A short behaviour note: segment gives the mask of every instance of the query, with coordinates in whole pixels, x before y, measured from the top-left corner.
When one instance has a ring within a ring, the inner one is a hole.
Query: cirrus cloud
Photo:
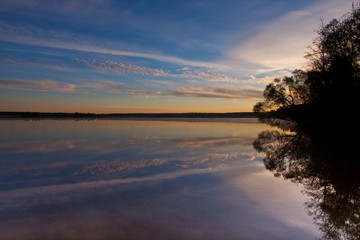
[[[243,42],[229,50],[227,56],[236,61],[245,61],[269,68],[265,71],[272,71],[276,70],[302,68],[306,63],[306,59],[304,59],[304,54],[310,44],[316,35],[316,31],[320,26],[322,18],[326,23],[335,17],[338,18],[351,9],[351,0],[344,1],[330,0],[328,1],[314,1],[315,3],[304,9],[290,11],[268,23],[260,26],[257,34],[249,37],[247,41]]]
[[[174,89],[153,92],[144,90],[145,89],[131,91],[130,94],[134,97],[151,97],[172,96],[179,97],[200,98],[209,98],[232,99],[249,99],[258,100],[262,99],[262,90],[255,89],[249,88],[237,88],[221,86],[197,87],[190,86],[186,87],[177,87]]]
[[[144,75],[161,76],[165,76],[168,74],[167,71],[161,70],[162,69],[149,68],[135,65],[131,64],[126,64],[124,63],[111,61],[101,62],[94,60],[88,60],[82,59],[84,60],[79,60],[77,61],[85,65],[98,70],[107,72],[107,71],[123,73],[135,73]]]
[[[52,80],[36,80],[18,79],[12,80],[0,79],[0,88],[7,89],[21,90],[28,91],[53,92],[65,93],[70,94],[94,94],[103,91],[110,93],[117,94],[122,90],[134,90],[140,87],[125,84],[123,83],[107,80],[82,81],[79,83],[73,83],[59,82]]]

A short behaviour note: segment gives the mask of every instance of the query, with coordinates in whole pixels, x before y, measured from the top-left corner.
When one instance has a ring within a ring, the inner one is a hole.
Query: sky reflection
[[[265,171],[261,158],[252,147],[252,142],[259,132],[269,128],[259,123],[194,122],[128,121],[106,121],[0,121],[0,130],[4,133],[0,137],[0,182],[0,230],[4,239],[27,238],[50,238],[56,236],[60,238],[131,239],[257,239],[265,237],[272,239],[313,239],[317,234],[310,217],[305,214],[303,204],[306,199],[300,193],[300,188],[293,184],[273,178],[272,174]]]

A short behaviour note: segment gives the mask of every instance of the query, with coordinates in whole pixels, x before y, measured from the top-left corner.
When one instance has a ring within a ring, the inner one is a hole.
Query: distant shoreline
[[[170,120],[193,119],[193,120],[210,119],[217,119],[221,120],[230,119],[244,118],[251,119],[249,118],[257,119],[257,116],[252,112],[241,112],[219,113],[112,113],[106,114],[84,113],[67,113],[57,112],[53,113],[45,112],[0,112],[0,120],[9,119],[39,120],[44,119],[54,119],[59,120],[63,119],[88,120],[102,119],[117,120],[157,120],[155,119]]]

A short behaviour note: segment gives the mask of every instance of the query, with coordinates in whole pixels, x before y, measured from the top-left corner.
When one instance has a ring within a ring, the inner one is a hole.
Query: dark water
[[[75,121],[71,120],[61,121],[52,120],[32,121],[2,121],[0,123],[0,239],[313,239],[319,236],[312,218],[303,210],[307,197],[301,194],[302,187],[275,177],[265,169],[262,158],[253,148],[252,143],[260,132],[269,128],[265,125],[257,123],[203,122],[169,121]]]

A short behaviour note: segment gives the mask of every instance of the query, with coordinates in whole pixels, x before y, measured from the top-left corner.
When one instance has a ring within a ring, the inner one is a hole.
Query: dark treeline
[[[358,153],[360,132],[359,118],[360,94],[360,10],[355,10],[339,20],[334,19],[329,23],[321,27],[316,38],[307,55],[310,61],[310,67],[305,70],[296,70],[292,76],[274,80],[264,91],[264,101],[258,103],[254,106],[254,110],[262,121],[279,128],[261,132],[253,144],[255,149],[264,154],[264,166],[277,177],[282,177],[304,186],[304,193],[308,194],[309,199],[305,206],[323,234],[321,239],[360,239],[360,158]]]
[[[106,114],[84,113],[67,113],[57,112],[53,113],[47,112],[0,112],[0,119],[14,119],[18,118],[23,119],[82,119],[118,119],[125,118],[123,119],[134,118],[256,118],[256,115],[252,112],[241,112],[219,113],[162,113],[114,113]]]
[[[317,130],[327,132],[327,127],[332,127],[332,131],[339,130],[336,134],[349,134],[338,127],[334,128],[340,124],[353,125],[359,134],[358,121],[358,114],[360,103],[360,10],[356,10],[346,15],[339,20],[335,19],[327,24],[322,26],[318,32],[318,36],[310,47],[306,56],[309,60],[309,67],[305,70],[295,70],[292,76],[285,77],[282,79],[276,79],[266,87],[263,94],[265,100],[256,104],[254,110],[264,122],[276,125],[278,121],[274,121],[274,119],[280,119],[296,123],[298,129],[302,128],[304,130],[308,129],[311,131]]]

